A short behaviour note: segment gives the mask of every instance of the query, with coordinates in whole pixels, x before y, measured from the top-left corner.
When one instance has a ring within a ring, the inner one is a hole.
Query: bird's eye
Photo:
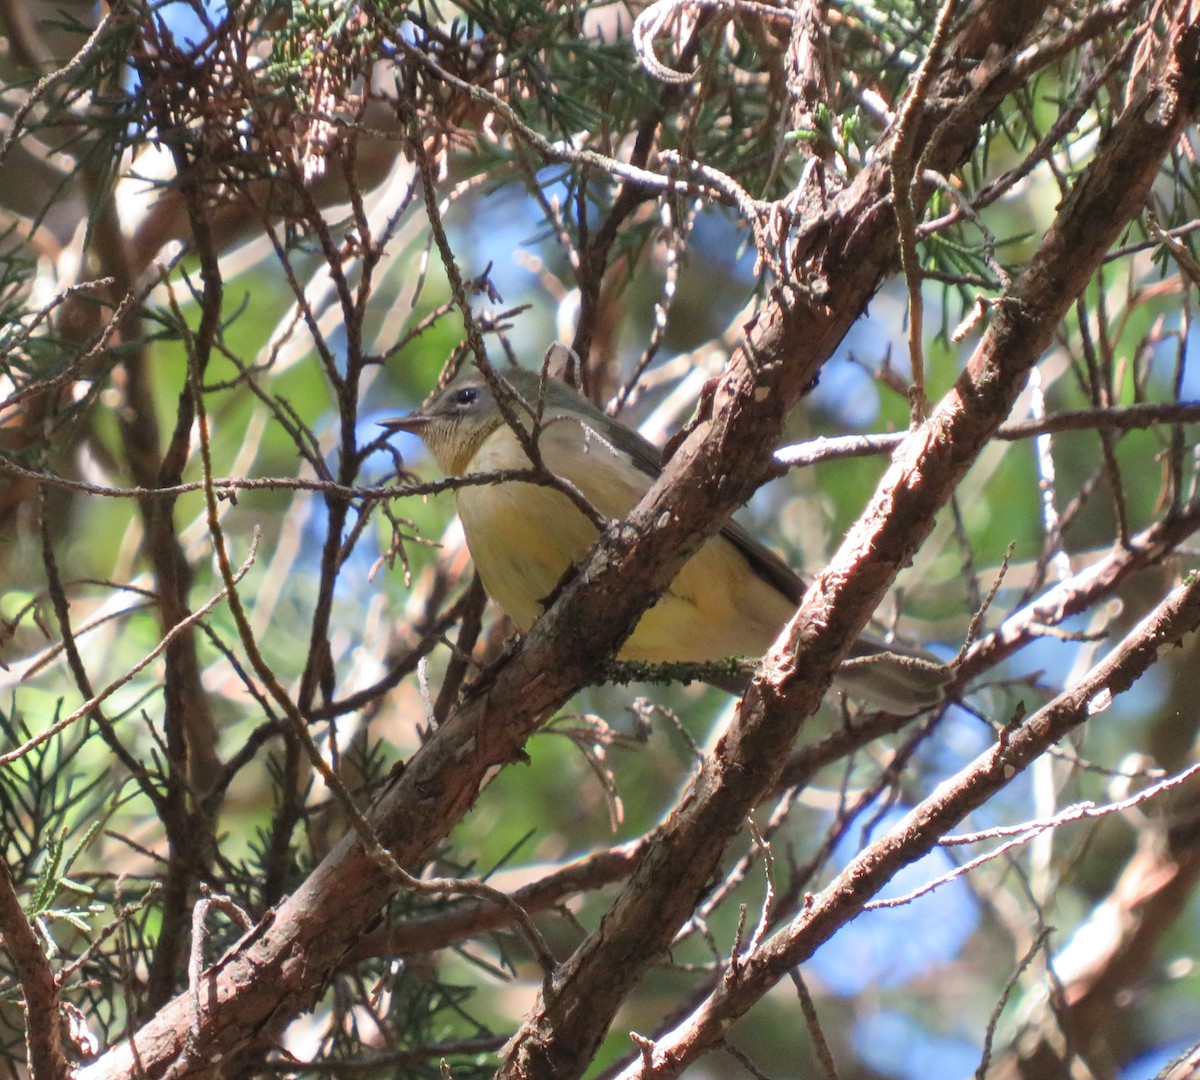
[[[464,406],[472,404],[478,399],[479,391],[477,387],[464,387],[455,392],[454,398],[455,404]]]

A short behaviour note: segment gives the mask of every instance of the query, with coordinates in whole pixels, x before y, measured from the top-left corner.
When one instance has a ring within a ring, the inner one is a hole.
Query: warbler
[[[795,611],[806,589],[803,581],[789,566],[737,524],[729,521],[687,561],[661,597],[643,614],[617,658],[652,663],[699,663],[764,654]],[[545,485],[511,480],[459,487],[454,494],[466,541],[485,590],[521,632],[527,631],[546,606],[568,569],[583,558],[599,536],[596,526],[565,493]],[[508,368],[499,373],[513,392],[508,413],[532,436],[545,468],[572,484],[599,513],[610,518],[625,518],[660,473],[658,450],[638,433],[607,415],[565,383],[527,370]],[[531,468],[531,460],[482,375],[472,368],[459,375],[417,411],[381,423],[389,432],[404,431],[420,435],[442,472],[451,477]],[[927,653],[863,636],[836,678],[839,687],[893,713],[911,714],[939,703],[951,672]]]

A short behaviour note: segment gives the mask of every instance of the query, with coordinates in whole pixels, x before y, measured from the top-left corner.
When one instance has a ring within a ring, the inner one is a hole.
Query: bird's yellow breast
[[[458,508],[472,556],[487,592],[524,632],[540,614],[568,569],[583,557],[599,535],[591,522],[561,491],[519,481],[463,487],[457,493]],[[755,656],[765,651],[793,610],[792,603],[754,573],[742,554],[720,535],[709,540],[683,567],[667,591],[643,616],[619,654],[622,659],[652,662],[704,662],[732,656]],[[599,512],[611,518],[625,517],[649,487],[651,479],[579,421],[564,417],[550,421],[540,434],[539,449],[549,470],[573,483]],[[483,442],[465,470],[467,474],[528,467],[528,459],[512,431],[503,424]]]

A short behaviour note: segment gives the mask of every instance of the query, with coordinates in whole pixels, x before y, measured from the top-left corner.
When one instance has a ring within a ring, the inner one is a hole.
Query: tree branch
[[[31,1080],[67,1080],[71,1072],[63,1042],[58,989],[55,978],[37,936],[23,911],[6,863],[0,860],[0,938],[13,963],[23,992],[28,1060]]]
[[[840,662],[901,567],[908,563],[933,526],[932,520],[1011,409],[1034,363],[1053,339],[1053,331],[1127,222],[1140,210],[1161,164],[1195,111],[1200,85],[1197,25],[1180,24],[1158,83],[1131,103],[1069,195],[1031,263],[999,306],[990,328],[965,371],[929,420],[906,439],[876,494],[828,568],[818,575],[784,639],[769,651],[736,716],[599,929],[577,950],[516,1036],[501,1076],[558,1078],[577,1075],[598,1044],[620,1002],[700,896],[721,852],[758,798],[771,785],[802,720],[813,712]],[[712,441],[720,443],[720,418],[751,412],[756,387],[745,356],[718,389]],[[791,341],[813,309],[780,303],[771,313],[781,327],[793,322]],[[707,448],[694,433],[670,463],[674,467],[694,453],[699,465]],[[661,488],[656,486],[628,521],[649,528],[656,518],[643,516]],[[764,339],[752,330],[747,351],[754,360],[774,359],[779,353],[757,346]],[[726,446],[722,460],[734,474],[742,463],[736,446]],[[730,1011],[724,1007],[705,1037],[727,1029]],[[774,386],[776,393],[789,385],[786,366]],[[816,331],[797,340],[820,340]],[[769,403],[772,391],[757,390]]]
[[[648,1062],[645,1056],[621,1074],[621,1079],[673,1077],[722,1038],[733,1021],[856,914],[902,868],[930,852],[947,830],[989,799],[1058,740],[1108,706],[1111,697],[1129,688],[1156,660],[1161,650],[1180,644],[1182,637],[1200,625],[1200,575],[1174,590],[1115,651],[1076,685],[1012,730],[1008,728],[996,744],[910,811],[899,823],[852,860],[791,924],[772,936],[757,953],[742,960],[734,977],[727,977],[713,994],[668,1036],[659,1040]]]

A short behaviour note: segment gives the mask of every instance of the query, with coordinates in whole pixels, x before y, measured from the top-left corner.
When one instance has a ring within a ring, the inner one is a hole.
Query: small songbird
[[[764,654],[795,611],[806,589],[802,580],[780,558],[730,521],[686,562],[661,598],[644,613],[617,656],[623,661],[699,663]],[[551,487],[519,480],[458,487],[457,506],[469,550],[486,592],[524,633],[543,611],[568,569],[583,558],[599,536],[596,526],[565,494]],[[563,382],[509,367],[500,373],[513,392],[509,411],[527,432],[535,433],[537,449],[547,470],[570,482],[600,514],[620,520],[630,512],[660,473],[658,450],[640,435],[604,413]],[[449,477],[531,468],[529,457],[482,375],[473,369],[459,375],[415,413],[382,422],[387,430],[419,434],[443,472]],[[902,716],[937,705],[952,674],[926,652],[863,637],[836,678],[842,690]]]

